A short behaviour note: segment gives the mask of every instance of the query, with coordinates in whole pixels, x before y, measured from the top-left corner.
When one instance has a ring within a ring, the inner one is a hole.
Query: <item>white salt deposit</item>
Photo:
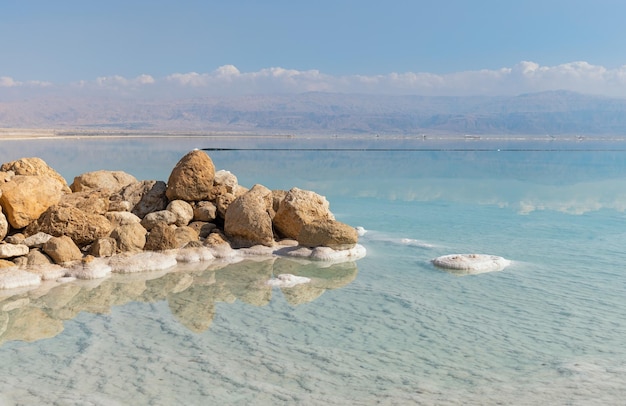
[[[176,255],[176,261],[186,263],[203,262],[208,261],[215,259],[215,257],[212,253],[210,249],[205,247],[200,247],[196,248],[183,248],[178,251]]]
[[[67,273],[67,269],[59,265],[55,264],[43,264],[41,265],[31,265],[26,267],[27,271],[37,274],[41,277],[42,280],[56,280],[62,277]]]
[[[67,270],[65,276],[74,277],[78,279],[87,279],[85,280],[98,279],[103,278],[107,276],[111,273],[112,269],[105,260],[99,259],[95,259],[89,262],[82,262],[78,263]]]
[[[265,283],[269,286],[283,288],[290,288],[300,284],[308,283],[312,280],[310,278],[298,276],[290,274],[281,274],[269,280]]]
[[[355,228],[359,237],[364,236],[367,232],[367,231],[364,227],[360,226],[355,227]]]
[[[120,255],[112,257],[109,261],[112,272],[117,273],[127,273],[151,271],[166,269],[175,266],[177,262],[175,254],[167,254],[148,251],[130,255]]]
[[[6,268],[0,269],[0,289],[10,289],[22,287],[35,286],[39,285],[41,282],[41,277],[37,274],[25,271],[16,267]]]
[[[456,271],[462,271],[459,273],[474,274],[495,271],[499,271],[510,265],[511,261],[498,256],[482,254],[453,254],[449,255],[441,256],[432,260],[432,262],[435,266],[446,269]]]

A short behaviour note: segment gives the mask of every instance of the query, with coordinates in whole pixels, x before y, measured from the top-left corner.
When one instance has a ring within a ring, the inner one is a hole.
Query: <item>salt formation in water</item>
[[[499,271],[510,265],[511,261],[498,256],[482,254],[453,254],[449,255],[441,256],[432,260],[433,264],[438,267],[454,271],[460,271],[456,273],[469,274],[474,274],[495,271]]]
[[[308,283],[312,280],[307,277],[296,276],[291,274],[281,274],[267,281],[267,285],[274,287],[285,288],[290,288],[303,283]]]

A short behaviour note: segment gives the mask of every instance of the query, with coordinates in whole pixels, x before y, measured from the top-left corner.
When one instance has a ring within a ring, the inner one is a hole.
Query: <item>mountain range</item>
[[[314,92],[297,94],[257,95],[230,97],[206,97],[183,99],[116,97],[61,96],[52,94],[15,97],[0,96],[0,128],[40,128],[83,131],[106,130],[110,131],[159,132],[213,132],[301,134],[372,134],[389,135],[454,134],[477,135],[485,134],[510,135],[626,135],[626,99],[609,98],[564,91],[549,91],[512,96],[442,97],[345,94]]]

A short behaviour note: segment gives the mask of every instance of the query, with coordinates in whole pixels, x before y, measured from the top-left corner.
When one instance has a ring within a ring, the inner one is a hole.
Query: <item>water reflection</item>
[[[152,272],[128,275],[113,274],[110,278],[100,280],[78,281],[52,286],[44,284],[40,288],[0,298],[0,345],[9,341],[19,340],[31,342],[56,336],[64,330],[64,321],[73,319],[82,311],[100,314],[108,314],[113,306],[120,306],[130,302],[154,302],[166,300],[171,312],[178,321],[192,332],[199,333],[209,329],[215,316],[217,302],[232,303],[238,300],[254,306],[265,306],[271,301],[274,289],[266,283],[274,275],[289,273],[299,276],[306,276],[312,280],[308,283],[281,289],[286,301],[293,306],[314,301],[328,289],[341,288],[354,280],[357,274],[356,262],[347,262],[336,264],[298,261],[285,258],[265,258],[261,260],[248,259],[216,269],[214,265],[200,264],[181,266],[170,272]]]

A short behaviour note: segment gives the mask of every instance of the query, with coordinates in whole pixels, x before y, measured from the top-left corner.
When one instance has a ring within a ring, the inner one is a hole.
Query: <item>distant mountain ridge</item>
[[[470,134],[531,135],[535,134],[626,135],[626,100],[588,95],[565,91],[549,91],[511,96],[450,97],[371,95],[326,93],[316,92],[297,94],[240,96],[236,97],[213,97],[173,100],[155,99],[64,97],[52,95],[4,100],[0,97],[0,128],[115,129],[124,130],[179,131],[219,131],[253,133],[383,134],[393,135],[442,134]]]

